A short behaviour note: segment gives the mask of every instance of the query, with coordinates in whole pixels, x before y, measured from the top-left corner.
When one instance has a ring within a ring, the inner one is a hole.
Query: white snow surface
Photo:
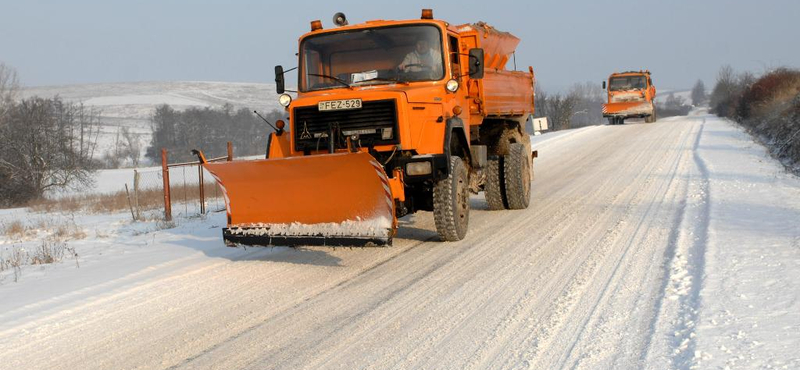
[[[435,369],[691,369],[798,369],[800,358],[800,183],[736,125],[707,114],[662,119],[655,123],[590,127],[535,136],[532,148],[538,150],[530,209],[515,211],[489,211],[483,196],[472,197],[469,232],[462,242],[439,243],[431,213],[423,212],[402,218],[392,248],[225,248],[221,238],[224,211],[204,218],[180,218],[172,229],[157,221],[132,223],[128,215],[42,214],[23,209],[0,210],[0,227],[18,219],[30,228],[23,237],[0,234],[0,249],[4,258],[11,247],[34,249],[60,224],[74,225],[87,236],[65,241],[78,252],[79,268],[72,257],[53,265],[25,266],[17,283],[11,271],[0,271],[0,369],[218,368],[257,369],[384,368]]]

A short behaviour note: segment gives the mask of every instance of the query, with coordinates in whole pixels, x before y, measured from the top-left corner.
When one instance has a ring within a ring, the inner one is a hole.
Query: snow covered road
[[[0,369],[252,368],[307,369],[401,368],[438,369],[531,369],[714,368],[800,368],[800,231],[800,180],[787,174],[737,127],[709,115],[668,118],[655,123],[592,127],[557,135],[536,137],[538,150],[531,206],[528,210],[489,212],[483,197],[473,197],[469,234],[458,243],[438,243],[431,215],[423,212],[403,219],[393,248],[226,249],[219,238],[224,215],[186,222],[178,228],[118,239],[126,253],[105,257],[89,256],[79,269],[54,268],[52,273],[0,286]]]

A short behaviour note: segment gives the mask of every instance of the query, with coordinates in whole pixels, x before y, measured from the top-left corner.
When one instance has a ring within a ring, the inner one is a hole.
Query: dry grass
[[[3,226],[3,235],[10,239],[19,239],[24,237],[28,229],[21,221],[16,220],[8,224]]]
[[[130,210],[128,195],[124,190],[110,194],[73,196],[56,199],[43,199],[29,203],[28,207],[37,212],[70,212],[87,211],[93,213],[112,213]],[[164,202],[163,190],[159,189],[148,189],[138,191],[138,212],[149,210],[163,210]],[[198,185],[171,186],[171,196],[173,205],[182,202],[199,202],[200,198]],[[205,201],[221,198],[221,192],[217,187],[216,183],[204,183]],[[134,192],[130,192],[131,203],[135,203]]]

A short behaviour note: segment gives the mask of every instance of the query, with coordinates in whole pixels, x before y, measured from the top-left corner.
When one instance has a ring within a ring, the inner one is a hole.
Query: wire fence
[[[206,213],[226,210],[221,191],[208,172],[204,170],[203,179],[203,197],[201,201],[199,164],[169,168],[169,190],[172,216],[183,217],[190,217]],[[135,219],[143,219],[147,213],[151,214],[155,211],[161,213],[165,211],[165,204],[163,170],[159,169],[133,170],[132,187],[130,193],[132,210]]]
[[[168,151],[162,149],[162,169],[133,170],[132,189],[128,189],[126,183],[126,191],[131,212],[133,218],[139,220],[152,217],[155,211],[162,211],[165,219],[169,221],[175,216],[182,217],[190,217],[225,210],[225,205],[221,189],[199,162],[191,162],[168,164]],[[210,161],[233,160],[232,147],[229,142],[227,156],[208,160]]]

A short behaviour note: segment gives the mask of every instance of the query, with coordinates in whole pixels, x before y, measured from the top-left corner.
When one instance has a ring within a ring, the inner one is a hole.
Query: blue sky
[[[459,1],[455,2],[385,1],[362,2],[343,0],[325,2],[293,1],[278,3],[263,1],[22,1],[0,0],[0,60],[16,68],[24,85],[36,86],[78,83],[191,80],[271,82],[273,65],[294,66],[297,37],[308,30],[310,20],[321,19],[325,27],[331,27],[332,14],[342,10],[353,24],[371,19],[417,19],[423,7],[433,7],[435,17],[455,24],[484,21],[523,39],[517,51],[517,66],[533,65],[540,83],[548,90],[562,90],[577,82],[600,81],[615,70],[647,68],[652,71],[655,84],[662,89],[689,88],[700,77],[710,87],[721,64],[730,64],[737,70],[761,71],[782,65],[800,67],[800,50],[796,39],[800,34],[800,0],[739,1],[735,0],[657,1]]]

